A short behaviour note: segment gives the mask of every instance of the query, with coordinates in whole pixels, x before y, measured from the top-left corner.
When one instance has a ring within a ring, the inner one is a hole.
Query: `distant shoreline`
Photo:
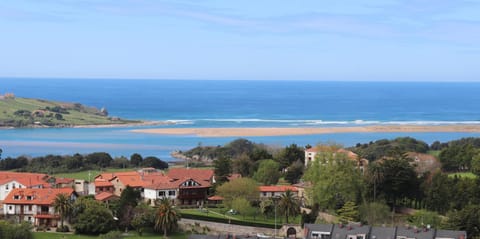
[[[244,128],[169,128],[147,129],[139,129],[131,130],[131,132],[138,133],[152,134],[175,135],[193,135],[203,137],[219,137],[272,136],[305,135],[324,134],[347,133],[405,133],[440,132],[449,132],[480,133],[480,125],[371,125],[367,126],[337,127],[313,127],[309,128],[303,127],[296,128],[266,127],[256,128],[252,127]]]
[[[73,125],[51,126],[38,125],[40,126],[33,125],[24,127],[22,127],[0,126],[0,130],[5,129],[27,129],[32,128],[30,129],[40,128],[38,129],[44,128],[48,129],[49,128],[119,128],[126,127],[147,126],[169,125],[175,124],[167,121],[140,121],[138,122],[127,123],[109,124],[102,124],[80,125]]]

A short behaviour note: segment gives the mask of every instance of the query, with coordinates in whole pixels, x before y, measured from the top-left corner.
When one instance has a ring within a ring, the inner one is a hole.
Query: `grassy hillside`
[[[109,117],[107,110],[100,110],[96,108],[82,105],[78,103],[69,103],[50,101],[46,100],[12,97],[0,97],[0,127],[68,127],[86,125],[126,124],[127,123],[140,123],[140,121],[125,120],[114,117]]]

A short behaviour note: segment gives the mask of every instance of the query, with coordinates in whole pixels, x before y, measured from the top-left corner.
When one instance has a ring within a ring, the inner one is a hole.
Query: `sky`
[[[245,0],[239,1],[209,0],[0,0],[0,77],[109,78],[154,79],[291,80],[360,81],[480,81],[480,0],[314,0],[310,1],[274,0]]]

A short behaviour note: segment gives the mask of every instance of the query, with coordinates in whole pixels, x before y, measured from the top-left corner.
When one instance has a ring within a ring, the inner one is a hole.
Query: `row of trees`
[[[276,184],[282,176],[288,181],[292,183],[297,183],[303,174],[304,149],[294,144],[282,148],[274,147],[270,147],[260,144],[256,144],[244,139],[237,139],[223,146],[211,147],[204,147],[200,146],[184,153],[191,156],[196,155],[208,155],[214,158],[215,173],[221,183],[227,181],[228,176],[234,173],[240,174],[244,177],[252,177],[262,184],[267,185]]]
[[[180,215],[169,199],[164,198],[157,202],[155,208],[141,202],[140,197],[140,192],[135,190],[128,185],[122,193],[119,201],[106,205],[103,203],[95,200],[91,197],[81,197],[73,203],[68,196],[64,194],[59,194],[55,199],[54,204],[55,210],[61,215],[61,222],[60,231],[69,231],[64,225],[65,219],[72,223],[76,233],[96,235],[109,232],[118,229],[124,230],[135,229],[141,236],[145,228],[153,228],[164,233],[164,236],[173,231],[177,228]]]
[[[30,158],[23,156],[15,157],[17,158],[8,157],[0,161],[0,170],[12,170],[47,173],[57,173],[81,171],[93,169],[106,168],[150,167],[161,169],[165,169],[168,168],[168,163],[156,157],[150,156],[144,158],[139,154],[135,153],[130,158],[120,157],[113,158],[110,154],[103,152],[96,152],[84,155],[78,154],[61,156],[59,155],[52,155]]]
[[[386,157],[391,157],[406,152],[411,152],[426,153],[429,151],[437,151],[439,159],[442,164],[442,170],[449,172],[461,172],[479,170],[479,167],[474,167],[479,164],[480,158],[480,138],[464,138],[443,143],[438,141],[433,142],[430,146],[424,142],[410,137],[402,137],[392,140],[383,139],[365,144],[358,144],[350,149],[370,161],[374,161]]]

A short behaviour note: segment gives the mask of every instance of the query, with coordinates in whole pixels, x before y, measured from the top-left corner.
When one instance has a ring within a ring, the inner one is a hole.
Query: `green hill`
[[[0,96],[0,127],[69,127],[87,125],[105,125],[118,124],[141,123],[141,121],[130,120],[126,120],[115,117],[109,117],[108,112],[104,109],[100,110],[94,107],[90,107],[77,103],[72,103],[58,102],[39,99],[21,98],[16,97],[10,94],[4,96]]]

